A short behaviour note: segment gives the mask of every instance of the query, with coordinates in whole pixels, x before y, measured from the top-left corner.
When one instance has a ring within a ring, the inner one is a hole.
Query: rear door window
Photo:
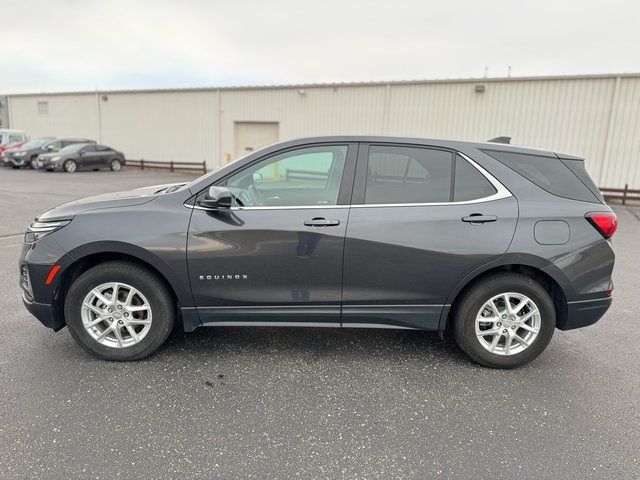
[[[482,150],[488,155],[498,160],[541,188],[552,194],[565,198],[590,202],[599,202],[599,200],[577,175],[558,158],[520,153],[489,150]]]
[[[372,145],[369,149],[364,204],[435,203],[450,202],[452,193],[453,154],[448,151],[419,147]]]

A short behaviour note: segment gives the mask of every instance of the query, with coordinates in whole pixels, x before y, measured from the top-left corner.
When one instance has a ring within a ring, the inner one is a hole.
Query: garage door
[[[275,143],[279,140],[279,126],[278,122],[235,122],[234,128],[235,142],[235,155],[234,160],[262,147]]]

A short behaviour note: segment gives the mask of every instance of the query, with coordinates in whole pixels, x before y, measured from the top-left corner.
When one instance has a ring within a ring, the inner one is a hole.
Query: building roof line
[[[640,73],[583,74],[579,75],[524,76],[516,77],[494,77],[435,79],[400,80],[386,81],[377,81],[314,83],[306,83],[234,86],[168,88],[136,89],[86,90],[74,91],[38,92],[6,94],[7,97],[30,97],[68,95],[98,95],[144,93],[180,93],[185,92],[189,93],[204,92],[228,91],[266,90],[329,88],[345,88],[366,86],[373,87],[384,87],[388,85],[421,85],[442,84],[475,83],[525,82],[534,81],[592,80],[602,79],[629,78],[640,78]]]

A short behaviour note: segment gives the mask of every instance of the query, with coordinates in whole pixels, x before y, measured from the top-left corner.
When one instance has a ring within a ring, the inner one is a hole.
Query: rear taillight
[[[593,225],[604,238],[608,239],[612,237],[616,231],[618,226],[616,213],[611,212],[590,212],[585,215],[586,220]]]

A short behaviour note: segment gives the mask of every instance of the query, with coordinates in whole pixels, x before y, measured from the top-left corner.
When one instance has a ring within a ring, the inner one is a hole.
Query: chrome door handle
[[[462,222],[473,223],[484,223],[493,222],[497,221],[498,217],[493,215],[474,214],[475,213],[468,216],[462,218]]]
[[[336,226],[340,224],[340,221],[336,219],[314,218],[313,219],[304,221],[304,225],[313,227],[317,227]]]

